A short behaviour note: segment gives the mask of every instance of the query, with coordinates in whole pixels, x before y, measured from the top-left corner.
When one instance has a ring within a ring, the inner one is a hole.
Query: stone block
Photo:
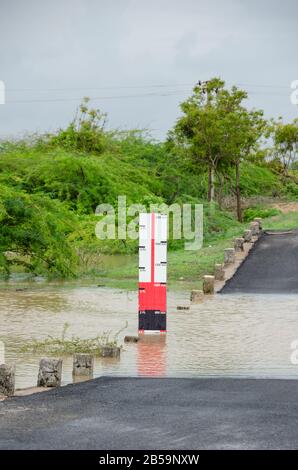
[[[125,336],[124,341],[124,342],[129,343],[135,343],[139,342],[140,338],[137,336],[127,336],[129,335]]]
[[[40,361],[38,377],[37,386],[44,387],[57,387],[61,385],[62,373],[62,360],[53,358],[42,358]]]
[[[5,347],[4,342],[0,340],[0,364],[5,364]]]
[[[234,246],[235,252],[240,252],[244,250],[244,238],[236,238],[234,241]]]
[[[259,230],[262,230],[263,226],[262,228],[262,218],[258,217],[257,217],[255,218],[254,218],[253,222],[255,222],[259,224]]]
[[[203,278],[203,290],[204,294],[214,294],[214,289],[215,277],[211,275],[205,275]]]
[[[103,346],[101,349],[101,353],[102,357],[112,357],[116,358],[120,357],[120,351],[121,351],[120,347],[112,346]]]
[[[203,291],[199,290],[192,290],[190,296],[190,301],[193,302],[198,302],[202,300],[203,296]]]
[[[226,265],[233,264],[235,261],[235,249],[233,248],[228,248],[224,250],[224,264]]]
[[[252,238],[252,231],[248,229],[249,230],[245,230],[243,234],[244,242],[251,242]]]
[[[254,236],[258,236],[260,231],[259,224],[258,222],[251,222],[250,227],[251,232],[252,230],[252,235]]]
[[[92,354],[80,353],[75,353],[73,357],[73,375],[76,376],[92,376],[93,374],[94,362],[94,357]]]
[[[7,396],[13,396],[15,392],[15,366],[10,366],[5,364],[1,364],[0,367],[0,393],[1,393]]]
[[[225,275],[224,266],[223,264],[215,264],[214,273],[215,280],[219,281],[223,281],[225,279]]]

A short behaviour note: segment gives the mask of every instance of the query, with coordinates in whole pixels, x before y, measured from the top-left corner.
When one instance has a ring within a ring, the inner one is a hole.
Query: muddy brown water
[[[137,334],[137,293],[105,288],[100,288],[93,285],[81,287],[74,286],[64,287],[44,285],[38,288],[30,288],[24,291],[18,291],[14,288],[0,288],[0,339],[5,343],[5,359],[7,363],[16,363],[16,387],[21,388],[35,386],[39,360],[42,354],[24,353],[19,352],[19,347],[32,338],[41,339],[49,335],[60,336],[65,322],[70,324],[68,334],[87,338],[108,330],[116,332],[128,321],[128,328],[121,333],[119,339],[123,347],[120,360],[104,358],[96,359],[94,376],[108,375],[119,376],[156,376],[197,377],[211,376],[250,377],[298,378],[298,366],[291,363],[291,343],[298,338],[298,296],[270,295],[219,295],[208,298],[202,303],[191,305],[190,310],[177,310],[177,305],[190,305],[189,292],[169,291],[168,302],[168,333],[164,336],[149,336],[137,344],[123,344],[124,334]],[[63,359],[63,384],[72,382],[72,358],[66,355]]]

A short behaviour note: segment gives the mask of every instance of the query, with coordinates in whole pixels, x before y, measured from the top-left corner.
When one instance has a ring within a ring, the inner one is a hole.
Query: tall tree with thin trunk
[[[201,167],[205,167],[208,172],[208,201],[213,202],[215,198],[215,174],[221,158],[220,147],[220,143],[222,139],[222,129],[219,125],[217,103],[220,91],[223,90],[224,82],[219,79],[215,78],[207,82],[199,83],[194,87],[192,96],[180,105],[183,114],[178,120],[173,130],[169,134],[169,138],[175,140],[178,145],[184,146],[185,150],[191,157],[194,163]]]
[[[260,141],[266,129],[266,122],[263,118],[263,112],[259,110],[249,110],[243,105],[243,101],[248,97],[246,92],[233,87],[231,91],[223,90],[220,96],[219,102],[219,106],[222,117],[222,123],[225,129],[225,137],[222,143],[221,150],[223,156],[221,160],[222,168],[220,168],[226,178],[233,182],[231,188],[236,198],[236,205],[237,217],[240,222],[242,221],[241,196],[241,163],[248,160],[259,148]],[[230,170],[234,171],[234,175],[231,179]]]
[[[182,115],[168,137],[175,140],[178,145],[182,145],[193,161],[200,167],[205,167],[208,171],[208,201],[212,203],[215,199],[215,175],[222,175],[226,179],[232,180],[232,190],[236,197],[238,221],[242,221],[240,175],[241,163],[244,159],[249,158],[250,153],[256,148],[262,135],[265,123],[261,111],[248,111],[242,102],[247,98],[247,93],[233,86],[231,90],[225,89],[225,84],[222,80],[215,78],[207,82],[200,83],[194,88],[192,96],[181,104]],[[231,177],[231,171],[236,172]]]
[[[274,124],[273,130],[274,146],[275,154],[280,160],[282,164],[283,168],[283,172],[286,177],[288,175],[288,171],[295,161],[296,162],[298,159],[298,119],[296,119],[291,123],[284,124],[281,120]]]

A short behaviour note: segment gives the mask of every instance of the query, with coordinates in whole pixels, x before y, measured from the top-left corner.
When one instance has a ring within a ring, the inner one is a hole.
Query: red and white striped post
[[[157,213],[141,213],[139,217],[139,333],[166,333],[166,305],[167,283],[167,216]]]

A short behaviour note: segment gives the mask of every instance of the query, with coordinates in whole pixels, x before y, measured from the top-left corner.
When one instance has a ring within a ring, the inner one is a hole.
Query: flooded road
[[[191,305],[190,310],[177,310],[177,305],[190,305],[188,292],[170,291],[168,298],[168,332],[166,336],[148,336],[137,344],[124,344],[120,360],[104,358],[96,359],[94,376],[108,375],[121,376],[164,376],[187,377],[214,376],[287,378],[298,378],[298,365],[291,365],[291,342],[298,339],[298,295],[230,295],[210,297],[202,303]],[[22,388],[36,385],[39,360],[42,354],[22,353],[18,350],[25,342],[33,338],[41,339],[49,335],[60,336],[65,322],[69,323],[68,336],[76,335],[84,338],[93,337],[104,331],[111,330],[113,334],[128,322],[128,327],[119,336],[121,345],[126,334],[137,334],[137,293],[98,287],[90,285],[86,287],[45,285],[17,292],[15,288],[0,288],[0,338],[5,344],[5,359],[7,363],[16,362],[16,387]],[[72,357],[63,357],[63,384],[72,382]]]

